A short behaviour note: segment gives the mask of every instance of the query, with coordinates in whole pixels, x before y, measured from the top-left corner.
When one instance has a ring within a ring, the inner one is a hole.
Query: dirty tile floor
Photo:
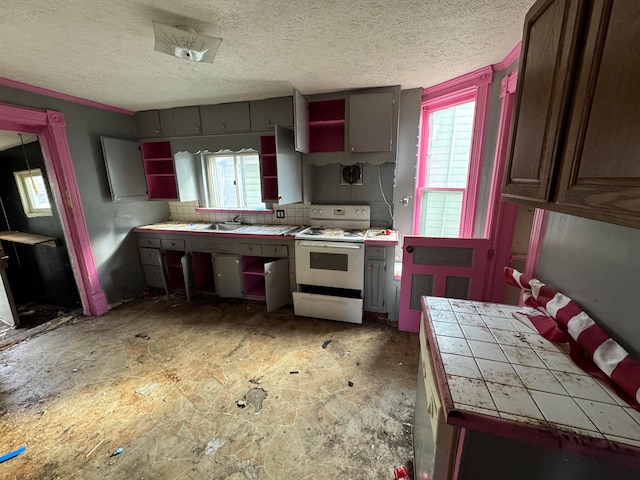
[[[417,335],[398,332],[395,324],[380,320],[366,320],[362,326],[294,316],[291,306],[268,315],[262,303],[200,299],[189,303],[180,298],[144,298],[116,308],[103,317],[78,319],[0,351],[0,455],[27,444],[26,452],[0,465],[0,479],[214,479],[325,480],[392,479],[394,465],[410,465],[412,456],[411,434],[419,348]],[[121,445],[122,454],[110,456]]]

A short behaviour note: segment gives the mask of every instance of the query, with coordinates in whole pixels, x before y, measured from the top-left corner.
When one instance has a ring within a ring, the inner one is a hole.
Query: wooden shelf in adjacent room
[[[0,233],[0,240],[3,240],[16,243],[31,245],[42,245],[52,247],[57,247],[57,238],[17,231],[4,231]]]

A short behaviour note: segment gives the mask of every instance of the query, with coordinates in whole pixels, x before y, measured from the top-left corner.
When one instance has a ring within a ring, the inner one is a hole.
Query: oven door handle
[[[304,242],[302,241],[297,244],[300,246],[311,247],[318,248],[316,247],[324,248],[347,249],[360,249],[363,247],[360,245],[345,244],[341,244],[338,242],[327,243],[311,242]]]

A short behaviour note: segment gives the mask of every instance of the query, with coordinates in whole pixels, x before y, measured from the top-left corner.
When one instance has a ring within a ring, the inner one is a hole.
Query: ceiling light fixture
[[[213,37],[196,33],[194,29],[184,26],[178,26],[174,27],[153,22],[155,41],[154,50],[173,56],[187,60],[198,62],[212,63],[222,40],[221,38]]]

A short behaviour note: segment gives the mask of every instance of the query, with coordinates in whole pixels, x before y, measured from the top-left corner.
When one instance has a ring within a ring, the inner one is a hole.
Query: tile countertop
[[[262,237],[275,236],[289,236],[293,239],[293,235],[304,228],[303,226],[290,225],[250,224],[246,224],[239,228],[234,230],[222,231],[213,229],[211,223],[193,222],[168,221],[156,224],[147,225],[134,228],[134,231],[141,232],[174,233],[178,232],[183,233],[191,233],[209,235],[214,235],[231,237],[238,236],[258,236]]]
[[[640,413],[630,407],[602,382],[591,377],[574,364],[567,353],[568,345],[549,342],[541,336],[529,321],[522,322],[511,315],[521,307],[434,297],[422,297],[421,302],[427,336],[433,358],[438,387],[447,423],[462,427],[618,461],[640,468]]]
[[[398,244],[399,240],[399,233],[395,230],[391,230],[380,228],[375,228],[375,227],[368,230],[365,236],[365,245],[373,245],[394,246]]]
[[[306,227],[306,226],[272,224],[247,224],[235,230],[221,231],[213,229],[211,223],[175,221],[168,221],[160,223],[142,226],[134,228],[134,231],[140,232],[151,231],[159,233],[177,233],[175,232],[227,236],[256,236],[260,237],[277,236],[287,236],[293,238],[294,235]],[[397,231],[378,228],[370,228],[365,235],[365,244],[370,245],[393,246],[398,244],[399,235]]]

